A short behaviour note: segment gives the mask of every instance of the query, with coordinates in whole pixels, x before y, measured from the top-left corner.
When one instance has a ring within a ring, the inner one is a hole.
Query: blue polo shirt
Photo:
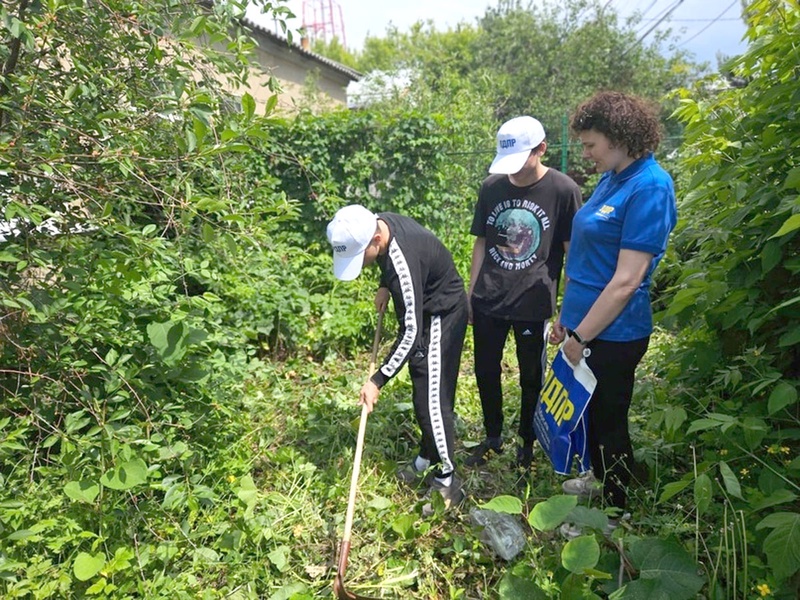
[[[630,341],[646,337],[652,333],[652,313],[649,295],[652,274],[666,249],[669,235],[676,223],[677,209],[672,177],[649,154],[635,161],[620,173],[606,172],[588,201],[576,214],[573,221],[572,236],[566,269],[569,280],[564,296],[561,315],[561,323],[571,329],[576,329],[614,274],[620,250],[625,249],[647,252],[654,256],[641,284],[621,313],[597,338],[609,341]]]

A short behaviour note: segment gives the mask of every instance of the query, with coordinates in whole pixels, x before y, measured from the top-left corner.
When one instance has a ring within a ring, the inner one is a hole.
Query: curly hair
[[[578,106],[571,120],[571,129],[577,134],[587,130],[594,129],[604,135],[615,145],[624,145],[628,150],[629,157],[638,158],[656,150],[661,140],[661,125],[658,115],[658,108],[650,102],[642,98],[620,92],[605,91],[598,93]]]

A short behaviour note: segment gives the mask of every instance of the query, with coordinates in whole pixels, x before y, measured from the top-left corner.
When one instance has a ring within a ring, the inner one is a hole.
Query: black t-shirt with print
[[[517,321],[542,321],[550,318],[555,310],[557,289],[564,258],[563,244],[570,240],[573,217],[581,205],[581,192],[576,183],[566,175],[550,168],[540,180],[530,186],[518,187],[512,184],[507,175],[492,175],[485,179],[481,187],[471,228],[472,235],[486,238],[485,255],[471,298],[473,310],[496,317]]]

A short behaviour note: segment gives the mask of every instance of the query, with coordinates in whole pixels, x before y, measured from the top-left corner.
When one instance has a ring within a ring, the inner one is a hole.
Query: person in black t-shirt
[[[462,348],[468,320],[468,305],[463,281],[457,272],[451,254],[435,235],[410,218],[389,212],[375,214],[359,204],[341,208],[328,225],[327,234],[333,249],[335,277],[345,281],[355,279],[364,266],[376,263],[381,271],[380,286],[374,301],[378,310],[385,309],[391,294],[399,327],[398,335],[389,354],[378,369],[362,387],[358,404],[365,404],[371,413],[376,404],[381,388],[408,362],[411,377],[414,409],[421,432],[420,453],[407,468],[398,472],[398,478],[409,484],[418,483],[427,470],[431,469],[430,490],[441,493],[447,507],[461,502],[464,498],[461,483],[455,472],[454,457],[454,401]],[[423,506],[423,514],[432,512],[431,504]]]
[[[501,359],[509,330],[513,329],[519,366],[521,393],[521,406],[518,432],[521,442],[517,450],[516,465],[526,469],[530,466],[534,439],[533,418],[541,387],[546,354],[544,339],[544,324],[555,313],[557,289],[565,255],[568,251],[572,220],[581,203],[581,192],[576,183],[566,175],[544,165],[541,161],[547,147],[544,130],[539,121],[529,116],[522,116],[507,121],[498,130],[496,156],[481,187],[470,232],[475,236],[469,282],[470,322],[473,326],[476,377],[482,407],[486,439],[477,446],[465,461],[468,466],[482,466],[493,454],[502,452],[503,400],[501,385]]]

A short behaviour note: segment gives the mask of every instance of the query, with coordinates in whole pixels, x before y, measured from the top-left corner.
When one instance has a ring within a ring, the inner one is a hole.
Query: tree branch
[[[11,40],[10,51],[8,58],[3,66],[2,75],[2,81],[0,81],[0,99],[9,93],[8,81],[8,77],[15,72],[18,63],[21,47],[21,38],[18,37]],[[17,19],[22,22],[29,4],[29,0],[21,0]],[[0,109],[0,131],[2,131],[6,125],[7,111]]]

